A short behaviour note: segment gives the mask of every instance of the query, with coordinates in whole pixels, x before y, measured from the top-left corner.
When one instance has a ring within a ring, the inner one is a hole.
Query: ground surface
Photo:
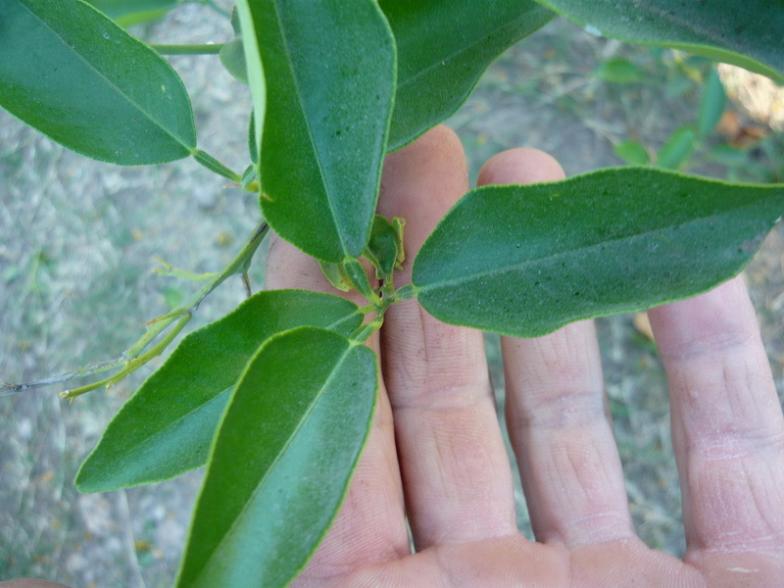
[[[158,258],[199,273],[221,268],[259,217],[254,198],[230,187],[192,162],[135,170],[97,164],[65,151],[0,111],[0,382],[29,381],[116,356],[139,334],[145,320],[174,306],[197,285],[154,274]],[[171,584],[187,528],[190,508],[200,480],[198,471],[162,485],[103,495],[79,496],[72,487],[74,472],[108,420],[145,374],[139,374],[107,392],[96,392],[70,405],[59,400],[52,389],[0,398],[0,579],[30,574],[80,586],[164,587]],[[613,154],[613,143],[631,137],[657,149],[673,129],[695,117],[700,87],[681,72],[670,54],[623,46],[594,37],[562,22],[552,24],[504,56],[486,75],[472,99],[450,122],[464,140],[475,173],[482,160],[504,148],[525,144],[555,153],[569,175],[620,162]],[[630,316],[600,321],[601,343],[615,429],[627,475],[627,487],[638,531],[649,544],[676,553],[682,549],[677,482],[670,444],[666,392],[654,346],[632,328]],[[202,145],[238,169],[244,165],[248,91],[225,74],[216,58],[174,58],[192,95]],[[784,229],[773,232],[748,272],[780,393],[784,388]],[[140,34],[165,42],[222,41],[231,29],[205,7],[186,6]],[[780,142],[768,142],[728,170],[699,153],[693,167],[708,174],[758,177],[782,173],[767,164],[783,154]],[[594,75],[600,64],[613,57],[626,57],[644,74],[639,83],[607,84]],[[201,308],[199,323],[221,316],[242,298],[240,284],[231,282]],[[497,341],[488,337],[488,351],[502,401]],[[520,493],[520,527],[530,533]],[[257,281],[263,269],[253,268]]]

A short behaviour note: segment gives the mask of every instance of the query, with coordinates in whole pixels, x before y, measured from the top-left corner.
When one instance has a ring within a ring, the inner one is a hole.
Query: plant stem
[[[122,369],[113,375],[103,379],[80,387],[62,392],[60,396],[65,399],[73,399],[95,389],[106,386],[110,386],[120,381],[162,353],[171,343],[189,322],[192,316],[191,313],[186,313],[176,324],[159,342],[144,353],[132,360],[128,361]]]
[[[186,304],[148,322],[146,332],[118,358],[95,365],[33,383],[0,386],[0,396],[22,392],[27,390],[45,387],[57,384],[65,384],[79,378],[94,376],[115,370],[119,371],[99,381],[66,392],[60,395],[69,398],[73,398],[91,390],[117,382],[155,357],[168,347],[180,331],[185,327],[200,305],[209,295],[231,276],[238,275],[246,275],[250,264],[255,254],[269,230],[268,224],[262,222],[256,228],[244,246],[228,265],[219,273]],[[155,346],[145,351],[162,333],[167,333]],[[251,284],[243,279],[246,289]],[[168,329],[176,322],[174,329]]]
[[[374,333],[382,327],[384,320],[384,314],[380,313],[374,320],[369,323],[362,325],[351,335],[350,339],[359,343],[364,343]]]
[[[253,294],[252,283],[251,285],[250,277],[247,271],[246,271],[241,274],[242,281],[245,289],[246,298],[250,298]]]
[[[197,149],[192,154],[196,161],[198,162],[206,168],[223,177],[228,179],[237,184],[241,184],[242,180],[242,176],[229,168],[214,157],[204,151]]]
[[[214,55],[219,54],[224,45],[223,43],[210,43],[206,44],[155,44],[150,46],[161,55]]]
[[[269,230],[269,226],[263,221],[257,227],[243,248],[226,268],[217,275],[209,284],[202,288],[191,303],[188,311],[195,312],[203,300],[231,276],[246,273],[255,254]]]
[[[61,393],[61,397],[72,399],[92,390],[118,382],[159,355],[168,347],[187,324],[202,302],[216,289],[230,277],[239,274],[245,276],[252,259],[269,230],[269,226],[263,221],[254,231],[247,243],[229,264],[187,304],[154,321],[144,336],[129,349],[135,354],[127,359],[121,370],[114,374],[99,381]],[[144,349],[171,325],[179,316],[179,320],[158,343],[144,353]]]
[[[179,312],[176,314],[170,313],[161,317],[159,317],[148,324],[147,330],[143,336],[123,354],[124,358],[129,360],[134,358],[144,351],[160,334],[166,330],[176,317],[186,313],[184,312]]]

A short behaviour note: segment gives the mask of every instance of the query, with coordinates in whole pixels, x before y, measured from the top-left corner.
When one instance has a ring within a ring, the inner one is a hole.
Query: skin
[[[504,337],[502,344],[507,388],[506,417],[537,542],[528,541],[516,530],[511,465],[507,459],[495,410],[480,332],[438,323],[411,300],[389,309],[383,329],[368,343],[380,353],[383,379],[374,425],[344,505],[321,547],[293,585],[299,588],[501,588],[708,587],[784,587],[784,421],[754,312],[743,279],[738,277],[707,294],[649,311],[651,322],[669,382],[673,440],[681,485],[687,550],[682,560],[647,548],[633,532],[620,461],[604,397],[600,357],[593,322],[579,322],[545,337],[525,340]],[[405,217],[408,261],[397,284],[408,283],[414,255],[438,221],[469,187],[466,160],[455,133],[441,126],[387,159],[379,208],[383,215]],[[512,149],[490,159],[481,171],[479,184],[530,183],[561,179],[564,173],[552,157],[531,149]],[[330,291],[316,263],[290,245],[274,238],[268,262],[267,288],[301,288]],[[50,588],[55,585],[19,581],[0,584],[4,588]],[[417,550],[410,553],[407,521]]]

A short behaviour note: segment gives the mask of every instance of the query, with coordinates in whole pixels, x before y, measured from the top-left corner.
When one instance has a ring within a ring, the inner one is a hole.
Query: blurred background
[[[201,284],[170,275],[169,266],[199,273],[219,270],[236,252],[259,218],[257,200],[189,161],[154,168],[130,169],[96,163],[69,153],[0,110],[0,383],[29,382],[119,356],[143,331],[145,321],[183,303]],[[601,38],[559,19],[509,51],[487,72],[470,100],[448,123],[462,136],[474,176],[485,158],[512,146],[531,146],[554,153],[570,175],[610,165],[651,163],[721,178],[761,182],[784,182],[784,89],[737,70],[671,51],[630,46]],[[197,471],[164,484],[102,495],[79,495],[71,484],[77,468],[113,414],[148,373],[150,367],[106,391],[96,391],[70,404],[59,399],[56,388],[0,396],[0,579],[34,575],[79,587],[163,587],[172,584],[201,474]],[[667,395],[661,367],[642,314],[598,321],[610,406],[627,478],[627,489],[637,530],[648,545],[678,554],[683,550],[678,483],[670,444]],[[236,170],[247,165],[246,140],[250,102],[248,89],[227,74],[215,56],[170,58],[191,92],[201,144]],[[747,272],[780,395],[784,390],[784,227],[776,228]],[[139,37],[162,43],[224,42],[233,36],[229,22],[208,5],[185,4],[160,21],[132,29]],[[223,315],[243,298],[242,284],[231,279],[200,308],[195,327]],[[503,405],[503,381],[496,338],[488,336],[487,345],[499,401]],[[518,483],[519,526],[530,536],[530,527]],[[263,278],[262,255],[251,270],[257,288]]]

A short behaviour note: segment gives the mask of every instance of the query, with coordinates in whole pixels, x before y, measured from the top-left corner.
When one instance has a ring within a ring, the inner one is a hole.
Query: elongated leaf
[[[129,165],[166,162],[188,156],[195,147],[196,137],[190,103],[182,82],[172,68],[151,49],[134,39],[104,15],[80,0],[2,0],[0,8],[0,106],[67,147],[95,159]]]
[[[334,333],[309,327],[286,332],[268,341],[252,359],[236,389],[212,450],[208,470],[196,508],[177,586],[190,588],[223,586],[235,588],[283,587],[299,572],[321,540],[340,505],[368,430],[376,395],[377,377],[376,358],[370,350]]]
[[[122,26],[129,26],[155,20],[163,16],[178,4],[181,0],[87,0],[91,4]]]
[[[650,156],[645,146],[638,142],[633,140],[626,140],[614,146],[614,153],[626,163],[632,165],[646,165],[650,163]]]
[[[740,272],[784,210],[784,186],[731,184],[647,168],[621,168],[604,170],[557,183],[526,186],[485,187],[470,193],[454,207],[425,243],[414,265],[413,278],[420,302],[432,314],[443,321],[522,337],[539,336],[579,319],[638,310],[700,293]]]
[[[482,74],[492,61],[513,44],[537,30],[552,19],[554,14],[529,0],[380,0],[380,6],[384,11],[394,32],[398,48],[398,85],[389,143],[391,149],[400,148],[457,111],[468,97]]]
[[[262,9],[260,3],[247,0],[237,0],[235,11],[232,15],[232,24],[235,29],[239,29],[242,38],[243,52],[244,59],[242,64],[246,69],[246,79],[249,84],[253,101],[253,112],[251,118],[251,133],[249,140],[253,164],[257,163],[260,150],[267,104],[266,81],[265,74],[261,59],[259,36],[261,32],[260,24],[261,18],[258,14]]]
[[[700,1],[666,0],[537,0],[542,4],[583,25],[592,25],[604,35],[631,42],[681,49],[719,61],[731,63],[784,82],[784,44],[780,41],[784,35],[784,4],[779,0],[722,0]]]
[[[347,336],[361,324],[361,316],[354,304],[336,297],[311,292],[288,290],[260,292],[224,318],[188,335],[161,368],[147,380],[111,421],[99,443],[83,464],[76,479],[77,488],[83,492],[106,491],[164,480],[205,464],[213,435],[234,385],[248,361],[263,342],[274,334],[299,326],[310,325],[328,327]]]
[[[255,125],[255,115],[251,112],[248,135],[248,153],[251,161],[254,165],[258,163],[259,156],[258,149],[259,148],[255,133],[256,126]]]
[[[375,0],[256,0],[249,5],[264,68],[268,78],[275,80],[275,91],[269,95],[261,150],[262,205],[266,219],[279,234],[306,252],[324,261],[339,262],[345,257],[359,256],[367,242],[376,204],[395,87],[395,48],[392,34]],[[242,21],[243,32],[250,28]]]
[[[667,169],[677,169],[682,167],[691,156],[695,148],[696,134],[694,130],[690,127],[683,127],[676,130],[668,139],[662,147],[657,156],[657,165]]]
[[[716,69],[712,67],[703,90],[698,120],[698,130],[700,135],[704,137],[709,135],[716,127],[721,119],[726,107],[727,97],[724,87]]]

